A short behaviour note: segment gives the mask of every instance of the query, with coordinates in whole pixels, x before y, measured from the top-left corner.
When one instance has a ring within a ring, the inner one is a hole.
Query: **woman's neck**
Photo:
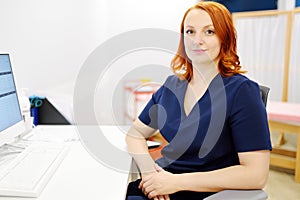
[[[191,80],[190,83],[193,86],[201,85],[204,86],[208,86],[212,80],[219,72],[217,65],[214,63],[212,63],[208,65],[200,65],[202,64],[197,65],[193,64],[193,75]]]

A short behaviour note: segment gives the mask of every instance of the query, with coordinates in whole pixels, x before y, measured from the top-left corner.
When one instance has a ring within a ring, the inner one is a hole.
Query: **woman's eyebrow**
[[[207,28],[211,27],[214,28],[213,24],[210,24],[205,26],[202,28]]]
[[[206,25],[200,28],[203,29],[211,27],[214,28],[213,24],[210,24]],[[190,25],[186,25],[185,28],[196,28],[194,26]]]

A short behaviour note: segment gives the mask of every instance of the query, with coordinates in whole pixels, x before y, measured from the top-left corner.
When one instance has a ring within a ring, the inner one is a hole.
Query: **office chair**
[[[266,200],[268,197],[267,193],[265,191],[261,190],[224,190],[219,192],[204,199],[205,200]],[[259,88],[260,88],[260,92],[262,99],[263,102],[266,107],[267,104],[267,100],[270,89],[269,87],[264,86],[260,85]]]
[[[267,104],[267,100],[270,89],[269,87],[264,86],[260,85],[259,88],[260,86],[260,92],[263,102],[266,107]]]

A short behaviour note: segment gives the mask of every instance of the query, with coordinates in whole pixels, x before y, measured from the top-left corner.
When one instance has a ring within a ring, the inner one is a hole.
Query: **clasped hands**
[[[176,185],[178,182],[176,179],[176,175],[166,171],[156,164],[155,165],[155,172],[142,174],[142,180],[139,185],[139,187],[143,192],[149,199],[158,200],[170,200],[169,195],[178,191]]]

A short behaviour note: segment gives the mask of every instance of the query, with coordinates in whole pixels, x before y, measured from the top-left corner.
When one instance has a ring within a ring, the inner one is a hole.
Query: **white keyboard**
[[[33,197],[38,197],[66,155],[69,148],[65,145],[61,144],[56,144],[42,143],[44,144],[31,145],[24,150],[13,160],[7,165],[3,168],[1,166],[0,173],[0,196],[10,196]]]

